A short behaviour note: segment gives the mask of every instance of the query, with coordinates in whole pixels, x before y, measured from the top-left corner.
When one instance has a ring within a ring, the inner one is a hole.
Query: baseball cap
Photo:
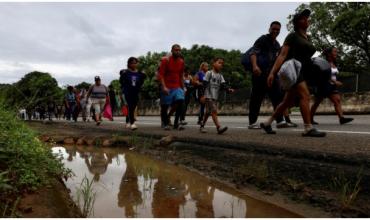
[[[303,17],[309,17],[311,13],[311,11],[309,9],[305,9],[297,13],[293,16],[293,24],[295,24]]]
[[[100,77],[99,76],[95,76],[95,81],[100,80]]]

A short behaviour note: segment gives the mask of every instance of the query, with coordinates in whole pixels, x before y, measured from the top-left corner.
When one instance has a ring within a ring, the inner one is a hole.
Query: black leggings
[[[279,86],[278,81],[275,79],[271,88],[268,88],[267,83],[267,75],[257,76],[252,76],[252,90],[249,105],[249,125],[256,123],[258,116],[259,116],[261,104],[267,93],[272,103],[274,110],[281,103],[284,97],[284,95],[281,90]],[[283,119],[282,114],[275,119],[278,123],[282,121],[283,121]]]
[[[204,117],[205,111],[205,103],[203,103],[199,101],[200,105],[200,110],[198,120],[198,122],[202,122]]]
[[[130,124],[134,124],[135,120],[135,110],[137,106],[139,98],[138,99],[138,95],[128,95],[127,94],[126,99],[128,106],[128,116]],[[127,118],[126,121],[127,123]]]

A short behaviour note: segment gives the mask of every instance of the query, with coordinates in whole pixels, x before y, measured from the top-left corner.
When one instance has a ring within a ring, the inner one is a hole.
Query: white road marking
[[[320,131],[330,133],[337,133],[352,134],[361,134],[370,135],[370,132],[363,132],[357,131],[359,132],[355,131],[343,131],[327,130],[321,130],[320,128]],[[294,129],[292,130],[298,131],[298,129]]]

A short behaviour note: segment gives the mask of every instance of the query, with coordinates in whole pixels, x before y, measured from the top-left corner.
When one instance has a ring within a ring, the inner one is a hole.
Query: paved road
[[[314,119],[321,124],[317,126],[320,130],[328,132],[327,136],[323,138],[302,137],[303,125],[302,120],[300,115],[292,115],[292,120],[298,124],[298,128],[293,128],[277,129],[277,135],[270,135],[266,134],[261,130],[247,130],[248,120],[248,116],[222,116],[219,118],[222,125],[228,126],[229,130],[222,135],[217,135],[212,121],[210,120],[206,127],[208,131],[205,135],[199,132],[199,127],[196,123],[197,118],[193,116],[186,118],[189,123],[184,131],[170,130],[172,131],[165,131],[160,128],[160,117],[138,117],[138,123],[139,129],[135,132],[147,135],[165,136],[172,135],[181,141],[196,144],[205,144],[211,146],[221,146],[227,148],[247,149],[254,151],[261,151],[279,154],[285,152],[285,155],[294,155],[301,158],[306,158],[309,156],[313,158],[325,158],[333,160],[329,158],[339,158],[350,163],[354,160],[361,164],[363,160],[370,166],[370,115],[347,116],[356,118],[352,123],[345,125],[340,125],[336,116],[318,116]],[[79,129],[80,132],[88,132],[90,128],[97,132],[108,133],[123,132],[130,134],[130,130],[124,128],[125,122],[123,117],[117,117],[114,122],[104,121],[99,127],[92,123],[64,123],[61,121],[53,126],[68,126],[63,128]],[[258,120],[263,121],[267,116],[261,116]]]
[[[348,115],[345,117],[352,117],[356,120],[348,124],[342,125],[339,124],[338,117],[333,115],[320,115],[315,117],[315,121],[319,123],[316,127],[321,130],[329,133],[344,134],[357,134],[366,136],[370,136],[370,115]],[[224,126],[228,126],[230,130],[247,130],[248,120],[248,116],[219,116],[220,123]],[[142,116],[138,118],[137,125],[143,127],[154,127],[159,128],[160,120],[159,116]],[[298,128],[290,128],[280,129],[277,131],[292,132],[303,132],[303,123],[302,119],[300,115],[292,115],[291,117],[292,121],[298,124]],[[188,123],[187,128],[190,129],[198,129],[199,125],[196,124],[198,118],[194,116],[189,116],[185,118]],[[210,117],[207,123],[208,131],[215,127]],[[111,123],[124,123],[124,117],[118,117]],[[260,116],[259,121],[264,121],[268,116]]]

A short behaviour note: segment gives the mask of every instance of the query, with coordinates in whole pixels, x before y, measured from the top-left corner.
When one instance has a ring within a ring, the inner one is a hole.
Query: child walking
[[[146,75],[138,70],[137,68],[139,61],[138,59],[134,57],[130,57],[127,62],[127,65],[128,69],[124,71],[121,71],[120,79],[121,87],[123,91],[123,94],[126,100],[128,105],[128,109],[129,121],[131,130],[135,130],[137,129],[137,125],[135,123],[135,110],[137,106],[139,99],[139,94],[142,86],[146,77]]]
[[[203,84],[205,87],[205,93],[206,113],[201,124],[200,129],[200,133],[206,133],[205,127],[204,127],[207,121],[209,116],[211,115],[214,123],[215,123],[218,135],[224,133],[229,127],[221,127],[218,118],[217,114],[217,110],[218,98],[220,90],[225,90],[230,93],[234,93],[234,89],[229,88],[224,79],[221,73],[224,64],[224,60],[221,58],[215,58],[213,61],[213,69],[207,72],[203,82]]]

